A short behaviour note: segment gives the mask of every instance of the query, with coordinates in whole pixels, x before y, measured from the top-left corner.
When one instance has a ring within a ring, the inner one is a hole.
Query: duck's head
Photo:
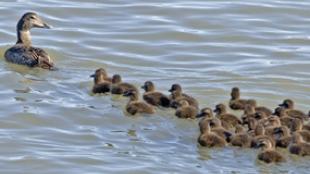
[[[294,104],[293,100],[289,99],[285,99],[282,104],[279,104],[279,106],[287,109],[293,109],[294,108]]]
[[[121,83],[122,81],[122,79],[120,75],[119,74],[115,74],[114,76],[113,74],[112,81],[113,84]]]
[[[154,86],[153,82],[149,81],[146,81],[143,86],[140,87],[146,91],[147,92],[156,90],[155,89],[155,84]]]
[[[52,27],[49,25],[40,18],[36,13],[32,12],[27,12],[22,16],[17,25],[17,30],[20,31],[28,31],[32,28],[44,28],[49,29]]]
[[[180,84],[174,84],[172,85],[170,90],[168,90],[169,92],[180,91],[181,93],[182,89]]]
[[[241,98],[240,97],[240,91],[238,87],[233,87],[231,91],[231,99],[233,100]]]
[[[213,112],[211,108],[206,107],[206,108],[201,109],[201,110],[197,117],[214,118],[213,117]]]
[[[94,74],[90,75],[90,77],[94,78],[95,85],[96,84],[97,84],[106,80],[104,79],[107,78],[108,75],[107,74],[106,70],[102,68],[100,68],[96,70]]]
[[[226,113],[226,106],[223,104],[221,103],[217,105],[216,104],[214,112],[217,114],[222,114]]]

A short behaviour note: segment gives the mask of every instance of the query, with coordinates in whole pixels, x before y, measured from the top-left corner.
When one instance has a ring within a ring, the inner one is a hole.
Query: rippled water
[[[122,0],[116,1],[48,0],[39,2],[34,0],[1,0],[0,5],[0,82],[0,117],[0,163],[1,173],[187,173],[308,173],[310,163],[309,158],[295,157],[282,150],[289,162],[278,165],[266,165],[256,161],[257,151],[230,147],[222,149],[209,149],[198,147],[196,141],[198,134],[197,121],[181,120],[174,117],[172,110],[160,110],[152,117],[130,117],[124,114],[123,108],[127,100],[120,97],[102,96],[91,96],[92,79],[88,77],[97,67],[105,67],[111,74],[120,73],[125,80],[139,86],[146,80],[153,80],[160,91],[167,91],[172,83],[182,83],[185,91],[198,99],[202,106],[209,106],[228,101],[231,87],[240,86],[244,97],[257,99],[259,104],[274,107],[287,97],[295,100],[299,109],[307,112],[310,108],[310,22],[310,1],[268,1],[264,0],[232,1],[180,0],[149,2],[136,0],[128,1]],[[33,44],[42,47],[54,58],[59,70],[51,72],[38,69],[30,69],[5,62],[3,58],[4,51],[16,41],[15,25],[18,19],[25,11],[35,11],[47,22],[55,27],[51,30],[32,29]]]

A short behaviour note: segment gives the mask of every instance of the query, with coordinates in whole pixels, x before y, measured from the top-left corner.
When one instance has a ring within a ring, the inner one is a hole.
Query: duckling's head
[[[120,75],[119,74],[115,74],[114,76],[113,74],[112,81],[113,84],[121,83],[122,81],[122,79]]]
[[[181,107],[185,107],[189,106],[189,105],[188,101],[184,100],[180,100],[179,103],[180,108]]]
[[[267,118],[267,116],[265,112],[258,111],[258,113],[257,111],[254,115],[254,117],[256,120],[260,120],[266,118]]]
[[[282,104],[279,104],[279,106],[284,108],[287,109],[293,109],[294,108],[294,104],[293,100],[289,99],[285,99]]]
[[[279,117],[283,117],[287,116],[286,111],[285,113],[285,108],[281,107],[277,107],[274,111],[273,115],[275,115]]]
[[[267,126],[277,127],[281,126],[281,122],[279,117],[275,116],[270,116],[269,118],[268,116],[268,120],[267,124],[268,122]]]
[[[133,90],[130,90],[126,91],[123,95],[123,96],[131,98],[129,99],[133,101],[138,100],[139,96],[138,98],[138,94],[137,91]]]
[[[255,112],[255,107],[249,104],[247,104],[244,109],[244,114],[248,115],[256,113]]]
[[[273,133],[276,134],[281,134],[283,136],[289,136],[290,132],[289,128],[286,126],[283,126],[275,128]]]
[[[211,108],[206,107],[206,108],[201,109],[201,110],[198,116],[196,117],[198,117],[213,118],[213,112]]]
[[[182,90],[181,85],[177,84],[174,84],[170,87],[172,88],[168,91],[171,92],[178,91],[182,92]]]
[[[259,124],[255,127],[254,131],[255,135],[258,135],[256,136],[261,135],[265,135],[265,128],[263,124]]]
[[[94,74],[90,75],[90,77],[94,78],[94,83],[97,84],[102,82],[105,81],[105,77],[106,79],[108,75],[107,74],[106,70],[102,68],[100,68],[96,70]]]
[[[260,148],[264,149],[262,150],[273,149],[273,143],[267,138],[263,138],[259,139],[259,140],[257,144],[257,147]]]
[[[294,132],[292,135],[292,143],[300,143],[305,142],[302,136],[299,132]]]
[[[251,130],[255,130],[257,126],[257,120],[255,118],[251,117],[250,118],[249,117],[247,121],[248,127],[248,129]]]
[[[221,103],[221,104],[216,105],[215,108],[214,112],[219,115],[222,114],[226,113],[226,106],[225,105]]]
[[[155,84],[154,86],[153,82],[149,81],[146,81],[143,86],[140,87],[145,90],[147,92],[155,91]]]
[[[245,129],[242,125],[238,124],[237,124],[235,128],[235,132],[236,134],[245,132]]]
[[[256,100],[252,99],[250,99],[247,101],[248,105],[249,105],[253,106],[254,108],[258,105],[257,104]]]
[[[221,127],[222,125],[222,123],[220,119],[214,118],[209,120],[209,125],[210,123],[211,128]]]
[[[20,31],[28,31],[32,28],[44,28],[48,29],[52,27],[51,26],[44,22],[36,13],[32,12],[27,12],[22,16],[17,25],[17,30]]]
[[[234,100],[241,98],[240,97],[240,91],[238,87],[233,87],[231,91],[231,99]]]
[[[296,131],[302,130],[303,125],[303,121],[302,120],[298,118],[294,118],[291,122],[291,129],[294,133]]]

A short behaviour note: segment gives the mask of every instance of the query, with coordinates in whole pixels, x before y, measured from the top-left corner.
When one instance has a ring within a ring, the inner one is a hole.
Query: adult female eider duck
[[[54,64],[51,59],[49,55],[42,49],[41,48],[33,47],[31,44],[30,30],[33,28],[44,28],[48,29],[51,28],[48,24],[43,21],[37,14],[32,12],[29,12],[24,14],[17,24],[17,41],[15,45],[7,50],[6,51],[4,56],[7,61],[13,63],[18,64],[25,65],[29,67],[40,67],[46,69],[50,69],[50,70],[54,68]]]

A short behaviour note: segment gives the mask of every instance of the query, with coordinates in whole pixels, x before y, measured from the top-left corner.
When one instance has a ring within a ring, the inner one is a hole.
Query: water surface
[[[112,96],[94,96],[90,93],[92,82],[89,76],[98,67],[105,67],[110,74],[120,73],[124,80],[139,86],[146,80],[152,80],[160,91],[166,92],[172,83],[181,83],[185,92],[197,98],[202,106],[214,107],[219,102],[228,102],[230,90],[233,86],[240,86],[243,98],[256,98],[259,104],[275,108],[284,98],[291,98],[296,101],[297,108],[306,112],[310,109],[310,32],[310,2],[303,0],[293,2],[285,0],[272,1],[260,0],[237,1],[215,0],[196,0],[188,1],[180,0],[147,2],[139,0],[126,1],[122,0],[115,1],[49,0],[43,1],[27,0],[2,0],[0,8],[0,117],[0,163],[1,173],[166,173],[307,173],[310,165],[309,158],[298,158],[283,151],[289,162],[279,165],[266,165],[256,161],[257,151],[230,147],[222,149],[208,149],[199,147],[196,142],[198,134],[197,121],[182,120],[175,118],[172,110],[158,110],[154,116],[129,117],[123,110],[127,100],[121,97]],[[28,11],[35,11],[47,22],[53,26],[53,30],[32,29],[33,45],[42,47],[54,58],[59,71],[48,72],[44,70],[27,68],[5,62],[3,58],[4,51],[16,41],[15,25],[21,15]]]

